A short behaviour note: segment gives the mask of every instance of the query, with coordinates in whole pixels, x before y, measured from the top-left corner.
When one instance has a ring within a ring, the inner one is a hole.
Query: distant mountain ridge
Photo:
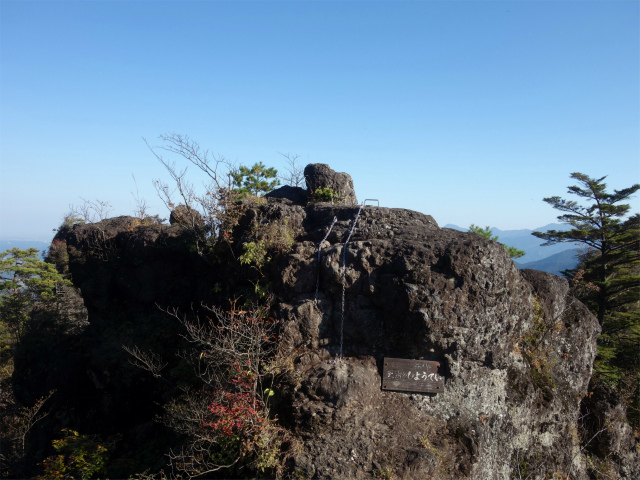
[[[579,261],[579,249],[571,249],[552,255],[541,260],[525,263],[524,264],[518,260],[514,260],[519,269],[531,269],[538,270],[562,276],[562,271],[575,268]]]
[[[548,246],[542,246],[545,241],[532,235],[533,231],[545,232],[549,230],[557,230],[562,231],[571,230],[571,226],[567,224],[553,223],[532,230],[528,229],[512,230],[502,230],[495,228],[491,228],[492,235],[498,235],[498,241],[506,245],[515,247],[526,252],[525,255],[514,261],[519,268],[530,268],[559,275],[562,270],[574,268],[578,262],[577,254],[582,245],[578,243],[559,243]],[[452,224],[448,224],[443,227],[467,232],[469,228],[463,228]]]

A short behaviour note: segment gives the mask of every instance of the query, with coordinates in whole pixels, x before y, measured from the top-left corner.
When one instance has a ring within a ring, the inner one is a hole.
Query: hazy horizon
[[[558,212],[542,201],[543,197],[567,196],[572,171],[607,179],[609,190],[626,188],[640,180],[640,4],[636,1],[596,2],[591,1],[401,2],[369,1],[315,2],[283,1],[229,2],[82,2],[2,1],[0,20],[0,237],[45,239],[61,222],[70,205],[100,198],[113,204],[112,215],[133,214],[136,192],[149,203],[151,213],[169,217],[151,182],[168,177],[143,140],[158,146],[158,135],[173,132],[187,135],[213,153],[249,166],[259,161],[282,170],[287,163],[279,153],[299,155],[300,164],[325,163],[352,176],[358,198],[378,198],[381,206],[407,208],[431,215],[441,224],[494,226],[502,230],[533,228],[555,222]],[[632,199],[632,212],[640,211],[640,199]]]

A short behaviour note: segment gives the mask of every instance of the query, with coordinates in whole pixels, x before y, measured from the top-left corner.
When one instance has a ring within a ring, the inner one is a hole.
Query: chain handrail
[[[344,325],[345,298],[346,294],[346,253],[349,242],[357,225],[360,214],[367,201],[373,201],[377,202],[379,208],[379,201],[376,199],[366,199],[360,205],[343,247],[342,256],[342,290],[341,313],[340,336],[339,358],[336,360],[329,363],[341,362],[343,357]],[[337,221],[337,217],[335,215],[328,229],[326,234],[322,240],[318,243],[317,270],[316,290],[315,292],[314,305],[318,305],[318,299],[320,276],[320,266],[322,245],[328,237]]]
[[[326,240],[331,232],[333,227],[337,221],[337,217],[334,216],[333,220],[324,238],[319,242],[318,246],[317,269],[317,276],[316,289],[314,301],[314,304],[317,305],[318,299],[319,288],[320,274],[320,269],[321,253],[322,245]]]
[[[353,224],[350,229],[349,234],[346,240],[343,248],[342,263],[342,294],[341,317],[340,336],[340,340],[339,361],[341,361],[343,357],[343,338],[344,316],[345,304],[346,282],[346,253],[348,244],[357,224],[359,216],[366,202],[362,202],[355,217]]]

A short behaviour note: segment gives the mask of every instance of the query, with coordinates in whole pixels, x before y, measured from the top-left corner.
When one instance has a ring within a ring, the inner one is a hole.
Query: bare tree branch
[[[131,364],[137,367],[150,372],[154,377],[159,378],[161,377],[160,372],[166,367],[168,363],[163,361],[159,355],[151,351],[143,352],[138,346],[131,347],[133,348],[122,345],[123,349],[132,356],[134,360],[130,360]]]
[[[229,241],[228,237],[223,237],[222,233],[229,233],[238,220],[243,208],[238,202],[239,196],[234,187],[231,174],[236,165],[222,156],[213,156],[206,150],[202,150],[197,143],[186,136],[175,134],[160,135],[163,145],[153,148],[143,139],[150,151],[165,168],[171,178],[173,186],[159,180],[154,180],[154,186],[161,200],[170,211],[174,211],[178,206],[183,205],[180,216],[180,223],[187,227],[194,235],[196,249],[201,256],[219,241]],[[196,167],[207,175],[210,183],[203,185],[203,193],[198,193],[193,185],[187,178],[188,167],[181,169],[177,167],[176,161],[165,159],[162,155],[162,150]]]
[[[279,177],[283,184],[298,187],[304,187],[306,183],[304,175],[304,167],[298,163],[299,155],[286,153],[277,152],[287,160],[286,174]]]
[[[42,412],[42,409],[45,403],[52,397],[56,390],[52,390],[46,395],[39,399],[32,407],[24,408],[23,413],[19,427],[17,430],[16,435],[20,442],[21,454],[24,454],[26,443],[26,439],[28,434],[35,424],[47,416],[50,412]]]
[[[91,201],[84,198],[80,197],[83,203],[77,206],[72,204],[69,206],[71,214],[81,218],[86,223],[94,223],[108,218],[112,208],[109,202],[96,199],[95,201]]]

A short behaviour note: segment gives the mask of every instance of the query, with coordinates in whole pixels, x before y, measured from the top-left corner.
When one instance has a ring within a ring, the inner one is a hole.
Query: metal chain
[[[343,337],[344,317],[345,303],[346,281],[346,253],[348,244],[351,237],[357,224],[358,219],[363,207],[365,203],[364,201],[360,206],[346,240],[343,248],[342,263],[342,294],[341,317],[340,336],[340,340],[339,361],[341,361],[343,357]]]
[[[333,220],[325,236],[318,245],[317,271],[317,277],[315,297],[314,300],[314,304],[317,305],[318,299],[319,288],[320,276],[320,271],[321,251],[322,245],[329,235],[333,227],[337,221],[337,217],[334,216]]]

